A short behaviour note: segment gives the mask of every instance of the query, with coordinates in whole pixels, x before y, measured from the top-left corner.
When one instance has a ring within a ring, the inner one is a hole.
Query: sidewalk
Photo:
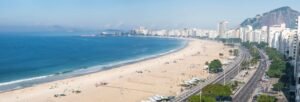
[[[231,81],[237,81],[239,82],[238,86],[233,92],[233,96],[235,96],[240,90],[241,89],[245,86],[245,85],[252,77],[256,71],[259,64],[255,64],[257,65],[251,66],[254,68],[243,70],[239,71],[241,72]]]

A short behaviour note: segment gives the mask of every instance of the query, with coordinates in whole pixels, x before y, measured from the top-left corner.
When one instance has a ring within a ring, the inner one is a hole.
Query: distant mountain
[[[256,15],[255,17],[251,18],[249,18],[243,21],[240,25],[240,26],[244,26],[242,27],[249,25],[253,26],[253,28],[261,28],[263,26],[267,26],[276,25],[280,24],[285,23],[287,27],[292,28],[296,28],[296,20],[299,15],[300,17],[300,12],[294,10],[287,6],[279,8],[278,8],[274,10],[267,12],[262,15]]]
[[[25,25],[17,26],[13,26],[7,25],[9,26],[4,25],[0,25],[0,32],[73,32],[88,31],[88,30],[78,28],[66,27],[57,25],[49,26],[39,26]]]

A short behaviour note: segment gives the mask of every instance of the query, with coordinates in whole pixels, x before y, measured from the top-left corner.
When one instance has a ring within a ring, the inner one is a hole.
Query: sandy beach
[[[203,78],[207,78],[208,74],[204,67],[206,61],[210,61],[217,59],[226,60],[219,57],[219,53],[223,53],[224,57],[228,57],[230,47],[225,46],[221,43],[212,41],[189,39],[187,46],[179,51],[159,57],[122,66],[108,70],[81,76],[45,83],[22,89],[1,93],[0,94],[0,102],[139,102],[142,100],[147,100],[148,97],[156,95],[175,96],[181,92],[181,84],[186,80],[188,80],[194,77]]]

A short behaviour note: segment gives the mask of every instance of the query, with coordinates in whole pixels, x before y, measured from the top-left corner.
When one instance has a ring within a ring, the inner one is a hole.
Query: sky
[[[178,28],[191,27],[207,29],[216,29],[219,21],[225,20],[229,21],[229,27],[235,27],[245,19],[283,6],[289,6],[293,9],[300,11],[300,0],[0,0],[0,26],[60,26],[93,29],[129,29],[140,26],[158,29],[161,28]]]

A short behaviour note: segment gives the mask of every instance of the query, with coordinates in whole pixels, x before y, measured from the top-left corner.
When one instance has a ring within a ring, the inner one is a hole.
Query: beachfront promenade
[[[242,48],[240,48],[240,52],[238,57],[230,64],[225,68],[225,76],[223,72],[216,75],[212,77],[211,77],[203,83],[199,83],[197,86],[193,87],[190,89],[183,92],[178,96],[177,96],[173,102],[182,102],[186,101],[189,97],[196,94],[200,92],[202,88],[210,84],[217,83],[224,83],[224,79],[225,77],[225,82],[232,80],[230,79],[237,75],[240,69],[240,65],[243,61],[248,59],[250,56],[250,55],[246,49]]]

